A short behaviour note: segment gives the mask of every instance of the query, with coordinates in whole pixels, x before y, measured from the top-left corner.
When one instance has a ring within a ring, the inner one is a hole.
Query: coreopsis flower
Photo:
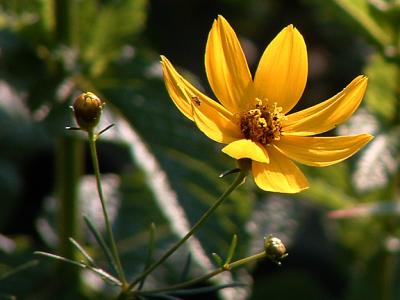
[[[308,188],[308,183],[303,173],[293,161],[310,166],[321,167],[328,166],[342,161],[357,152],[373,137],[369,134],[329,137],[317,137],[313,136],[332,129],[349,118],[359,105],[367,88],[367,78],[361,75],[357,77],[343,90],[328,100],[298,112],[290,113],[301,97],[306,84],[308,70],[307,51],[303,37],[293,25],[286,26],[267,47],[261,58],[254,79],[251,74],[237,36],[226,20],[220,15],[215,21],[209,34],[205,54],[205,64],[207,76],[212,89],[219,102],[214,101],[196,88],[179,74],[167,58],[161,57],[165,83],[170,96],[180,111],[188,118],[193,121],[204,134],[215,141],[226,145],[221,151],[237,160],[246,159],[251,160],[251,169],[256,184],[263,190],[288,193],[296,193]]]

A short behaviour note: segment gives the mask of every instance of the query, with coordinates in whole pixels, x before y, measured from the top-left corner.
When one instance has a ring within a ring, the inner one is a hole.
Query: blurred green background
[[[239,246],[235,259],[261,251],[264,237],[271,233],[283,239],[290,255],[280,267],[266,260],[235,271],[217,282],[240,281],[248,284],[246,288],[227,289],[217,294],[194,296],[186,299],[337,299],[400,299],[399,183],[400,57],[400,0],[297,0],[293,1],[251,0],[157,0],[0,0],[0,299],[110,299],[118,291],[91,273],[35,256],[34,250],[46,251],[73,258],[78,257],[67,238],[71,236],[85,245],[90,253],[107,269],[106,261],[82,220],[82,214],[88,215],[100,229],[104,227],[84,133],[66,131],[65,126],[75,126],[70,107],[73,99],[83,91],[93,91],[107,103],[100,128],[114,122],[116,126],[103,135],[98,144],[104,188],[125,269],[130,279],[143,269],[150,223],[156,223],[157,257],[186,231],[227,187],[233,178],[218,179],[219,174],[234,167],[234,162],[218,150],[222,147],[203,136],[191,122],[181,115],[167,95],[162,78],[158,55],[166,55],[182,73],[208,94],[212,95],[206,79],[203,61],[206,39],[214,19],[221,13],[238,33],[253,73],[264,48],[285,25],[294,24],[304,36],[309,54],[309,77],[305,93],[296,109],[307,107],[333,96],[360,73],[369,76],[369,86],[362,105],[353,117],[331,134],[372,133],[376,138],[353,158],[336,166],[320,169],[302,167],[310,181],[310,190],[297,195],[265,193],[257,189],[250,178],[217,212],[189,243],[153,274],[145,284],[149,287],[158,287],[178,282],[182,266],[190,251],[192,260],[191,276],[199,275],[212,268],[211,252],[226,254],[233,233],[238,235]],[[35,265],[13,274],[14,269],[27,263]]]

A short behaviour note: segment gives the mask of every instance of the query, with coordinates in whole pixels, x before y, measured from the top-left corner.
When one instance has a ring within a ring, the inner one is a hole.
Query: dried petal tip
[[[270,234],[267,238],[264,238],[264,248],[267,258],[268,258],[274,262],[279,265],[281,265],[281,260],[285,258],[288,254],[286,252],[286,248],[282,241],[278,238]]]
[[[82,130],[89,131],[93,129],[99,122],[103,108],[103,104],[101,100],[94,94],[90,92],[85,92],[78,96],[75,100],[73,105],[73,109],[76,120],[78,124]]]

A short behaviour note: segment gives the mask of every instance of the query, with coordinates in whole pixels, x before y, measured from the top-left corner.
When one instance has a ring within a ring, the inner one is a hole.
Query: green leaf
[[[396,94],[396,90],[398,86],[398,72],[396,64],[385,59],[380,55],[375,55],[367,66],[365,72],[369,79],[367,92],[364,100],[369,110],[378,115],[384,122],[389,123],[395,118],[397,113],[396,106],[397,101]]]
[[[237,236],[235,233],[232,238],[231,244],[230,245],[227,256],[224,264],[229,264],[231,262],[237,246]]]
[[[134,36],[143,29],[146,18],[146,14],[147,0],[127,0],[125,1],[109,2],[98,9],[93,8],[94,4],[89,4],[85,15],[79,16],[83,18],[79,23],[87,22],[84,26],[84,31],[80,31],[80,40],[79,44],[83,51],[83,59],[90,67],[89,74],[95,77],[101,74],[107,66],[108,63],[119,56],[124,45],[132,43]],[[76,26],[77,29],[82,30],[80,26]],[[94,1],[88,1],[90,3]]]
[[[214,252],[215,253],[212,253],[213,258],[216,263],[219,267],[223,267],[224,263],[222,259],[218,254]]]
[[[86,251],[77,241],[72,238],[69,238],[70,241],[75,247],[82,255],[92,267],[93,265],[94,267],[95,263],[93,259]]]
[[[100,246],[108,261],[110,266],[113,268],[116,273],[118,273],[116,263],[111,253],[111,251],[105,241],[101,234],[93,223],[87,216],[83,216],[85,222],[91,233],[92,233],[96,240],[99,246]]]
[[[365,31],[375,42],[383,48],[385,48],[393,43],[392,37],[392,33],[383,19],[378,16],[372,14],[369,4],[369,1],[365,0],[333,0],[334,3],[354,20],[358,22]]]
[[[36,251],[35,254],[57,260],[61,262],[70,264],[84,269],[88,269],[90,270],[97,275],[107,282],[112,284],[115,285],[121,286],[122,284],[118,279],[101,269],[84,264],[61,256],[49,253],[40,251]]]

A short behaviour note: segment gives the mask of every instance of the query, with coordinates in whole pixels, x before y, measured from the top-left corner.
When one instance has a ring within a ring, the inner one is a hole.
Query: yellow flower
[[[288,193],[296,193],[308,188],[307,180],[302,172],[292,160],[306,165],[320,167],[332,165],[349,157],[362,148],[373,136],[366,134],[331,137],[311,137],[332,129],[349,118],[359,105],[367,87],[367,78],[359,75],[342,91],[328,100],[306,109],[288,114],[300,99],[306,84],[308,69],[306,45],[302,36],[292,24],[283,29],[268,46],[262,56],[253,80],[236,34],[224,18],[220,16],[215,21],[209,34],[205,54],[205,64],[208,80],[215,95],[220,103],[213,100],[201,92],[179,74],[166,57],[161,56],[165,83],[170,96],[178,108],[186,117],[195,122],[199,129],[210,138],[219,143],[227,144],[221,151],[236,159],[250,159],[253,176],[256,184],[263,190]]]

